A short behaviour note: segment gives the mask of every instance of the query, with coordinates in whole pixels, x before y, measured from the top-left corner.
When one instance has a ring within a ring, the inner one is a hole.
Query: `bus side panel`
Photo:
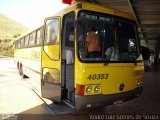
[[[29,48],[19,49],[15,50],[15,60],[16,64],[18,63],[31,70],[36,72],[40,74],[41,64],[41,47],[32,47],[34,48]],[[25,72],[24,70],[23,72]]]

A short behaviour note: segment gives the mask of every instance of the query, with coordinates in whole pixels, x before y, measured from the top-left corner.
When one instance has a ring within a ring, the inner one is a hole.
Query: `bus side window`
[[[33,32],[30,34],[29,45],[30,46],[35,45],[35,34],[36,36],[35,32]]]
[[[25,36],[25,47],[28,47],[29,37],[29,35]]]
[[[18,41],[16,41],[16,49],[18,49]]]
[[[18,48],[22,47],[21,46],[20,40],[18,40]]]
[[[37,45],[41,44],[42,38],[42,33],[40,28],[39,30],[37,30],[36,42],[36,46]]]
[[[25,42],[23,37],[22,39],[21,37],[21,48],[25,47],[24,46],[24,42]]]
[[[58,38],[57,40],[58,35],[57,37],[58,33],[58,19],[51,19],[53,20],[48,20],[46,23],[46,36],[45,43],[50,44],[54,44],[55,42],[59,42]]]
[[[14,44],[14,48],[17,49],[17,40]]]
[[[19,49],[19,40],[17,40],[16,45],[17,43],[16,47],[17,45],[17,49]]]

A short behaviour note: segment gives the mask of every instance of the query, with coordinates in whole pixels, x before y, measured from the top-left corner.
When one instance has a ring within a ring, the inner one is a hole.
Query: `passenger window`
[[[21,48],[25,47],[24,46],[24,42],[25,42],[23,37],[22,39],[21,37]]]
[[[30,46],[35,45],[35,32],[34,32],[30,34],[30,38],[29,43]]]
[[[57,37],[58,33],[58,23],[59,23],[58,19],[54,19],[50,20],[47,20],[46,25],[46,36],[45,43],[54,44],[55,42],[59,42],[58,38],[57,40],[58,35]]]
[[[17,48],[17,40],[14,44],[15,48],[16,50]]]
[[[20,40],[18,40],[17,44],[19,45],[17,45],[19,49],[21,47]]]
[[[40,29],[38,30],[37,31],[36,44],[39,45],[37,44],[41,44],[42,38],[42,34]]]
[[[29,35],[25,36],[25,47],[29,46],[28,45],[29,36],[27,36]]]

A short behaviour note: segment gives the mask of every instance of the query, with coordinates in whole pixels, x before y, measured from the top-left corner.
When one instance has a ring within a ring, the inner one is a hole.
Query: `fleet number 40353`
[[[90,80],[97,80],[104,79],[108,79],[108,74],[92,74],[88,75],[87,79]]]

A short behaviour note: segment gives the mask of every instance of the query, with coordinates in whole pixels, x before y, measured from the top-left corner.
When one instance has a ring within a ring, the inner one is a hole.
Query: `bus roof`
[[[85,2],[77,2],[73,4],[68,6],[68,7],[62,10],[53,16],[62,16],[67,13],[73,11],[77,9],[82,10],[88,10],[98,12],[105,13],[110,15],[122,17],[128,19],[132,20],[136,21],[135,20],[134,16],[128,13],[118,10],[112,8],[106,7],[105,6],[93,3]],[[44,26],[42,24],[41,26],[36,28],[37,29],[30,30],[16,39],[17,40],[34,31]]]
[[[44,27],[42,25],[36,28],[32,29],[31,29],[26,32],[18,37],[17,37],[15,41],[16,41],[31,33],[41,28],[42,27]]]
[[[134,20],[136,20],[134,16],[128,13],[115,9],[111,8],[98,4],[86,2],[77,2],[73,4],[64,9],[56,14],[56,16],[61,16],[65,14],[66,13],[73,11],[77,9],[85,10],[89,10],[97,12],[105,13],[110,15],[122,17],[128,19],[136,21]]]

